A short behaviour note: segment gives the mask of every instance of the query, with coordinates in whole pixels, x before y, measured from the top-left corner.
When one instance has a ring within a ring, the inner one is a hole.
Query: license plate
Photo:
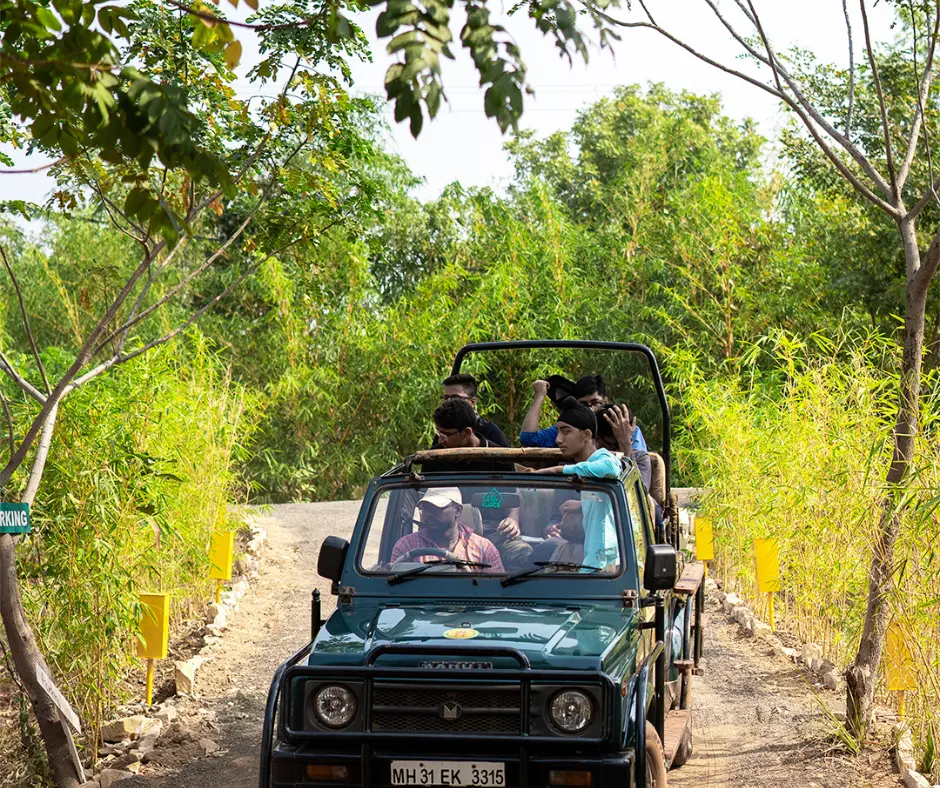
[[[391,784],[397,786],[494,786],[498,788],[506,785],[505,763],[461,761],[391,761]]]

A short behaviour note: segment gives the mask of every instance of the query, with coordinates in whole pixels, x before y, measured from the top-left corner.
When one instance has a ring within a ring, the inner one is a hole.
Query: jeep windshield
[[[512,575],[535,569],[538,575],[579,574],[586,578],[618,575],[622,566],[620,538],[614,498],[607,490],[543,484],[534,480],[524,487],[506,483],[442,480],[417,486],[386,488],[378,493],[371,509],[359,558],[359,570],[366,574],[383,574],[396,583],[412,577],[487,575]]]

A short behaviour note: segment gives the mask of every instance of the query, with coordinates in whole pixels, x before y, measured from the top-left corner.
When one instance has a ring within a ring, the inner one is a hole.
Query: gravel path
[[[185,728],[193,732],[191,737],[171,737],[154,752],[154,762],[145,775],[121,782],[121,786],[156,788],[256,788],[263,713],[270,682],[276,667],[310,640],[310,595],[315,587],[321,590],[324,618],[332,611],[334,598],[329,592],[329,583],[316,575],[316,558],[322,539],[331,534],[349,537],[359,510],[359,501],[310,504],[295,504],[274,506],[261,524],[269,533],[258,576],[229,622],[221,643],[216,648],[214,660],[204,665],[197,675],[197,699],[180,699],[179,708]],[[219,744],[222,750],[207,758],[197,739],[206,737]]]
[[[358,501],[273,506],[264,525],[269,534],[259,576],[233,616],[212,661],[202,667],[197,678],[198,699],[181,699],[178,705],[186,734],[164,737],[144,775],[120,783],[129,788],[256,788],[263,710],[269,683],[276,667],[309,639],[311,590],[319,587],[326,617],[334,606],[328,583],[316,576],[316,553],[325,535],[350,535],[358,509]],[[669,774],[669,787],[733,786],[737,788],[826,788],[830,787],[879,788],[900,785],[884,753],[867,753],[855,760],[827,750],[824,718],[799,670],[758,642],[742,638],[716,607],[711,608],[707,623],[705,675],[695,681],[693,706],[694,756],[684,767]],[[208,738],[220,745],[220,751],[207,757],[199,738]]]

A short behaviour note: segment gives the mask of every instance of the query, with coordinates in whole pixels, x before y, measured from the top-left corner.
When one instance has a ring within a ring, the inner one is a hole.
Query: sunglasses
[[[466,395],[458,394],[451,394],[449,395],[442,395],[440,399],[443,403],[450,400],[459,399],[469,401],[474,398]]]

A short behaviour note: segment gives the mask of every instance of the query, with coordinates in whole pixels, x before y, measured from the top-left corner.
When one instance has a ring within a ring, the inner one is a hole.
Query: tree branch
[[[2,391],[0,391],[0,406],[4,411],[8,432],[8,443],[9,453],[12,458],[15,443],[14,436],[13,418],[6,399],[3,395]]]
[[[122,355],[114,360],[114,364],[124,363],[150,350],[171,340],[184,331],[194,323],[223,298],[231,292],[238,286],[261,265],[263,261],[252,265],[232,283],[193,314],[185,322],[161,337],[127,354]]]
[[[239,183],[246,174],[253,163],[259,158],[272,135],[270,131],[267,131],[255,150],[246,161],[234,179],[234,183]],[[192,207],[196,204],[193,196],[190,200],[190,212],[187,216],[187,221],[191,221],[191,216],[204,209],[222,195],[222,190],[217,190],[200,202],[198,208]],[[298,57],[277,99],[282,99],[287,93],[301,62],[302,58]]]
[[[932,201],[937,198],[937,190],[940,189],[940,176],[924,189],[920,198],[916,204],[905,214],[905,218],[914,218]]]
[[[134,318],[153,284],[160,275],[171,263],[176,254],[183,246],[190,236],[183,235],[178,241],[167,257],[158,267],[156,275],[154,275],[152,262],[147,270],[148,278],[129,313],[129,318]],[[116,354],[120,354],[125,344],[131,325],[130,323],[122,332],[120,328],[113,333],[96,348],[92,355],[93,356],[107,343],[120,333]]]
[[[306,236],[301,236],[276,250],[252,265],[232,283],[215,296],[192,315],[182,324],[162,336],[127,354],[116,354],[100,364],[81,377],[75,379],[68,390],[69,392],[81,386],[113,367],[131,360],[173,339],[193,324],[216,304],[235,289],[262,264],[273,257],[305,239]],[[321,233],[343,219],[337,219],[327,225]]]
[[[222,24],[261,32],[308,27],[318,20],[320,15],[315,15],[295,22],[276,24],[257,24],[230,20],[218,16],[209,12],[195,9],[178,0],[166,0],[167,3],[183,11],[208,23],[211,28],[216,24]]]
[[[759,52],[742,36],[738,33],[719,10],[713,0],[706,1],[720,21],[745,50],[760,62],[769,67],[781,76],[793,94],[793,98],[823,131],[839,144],[859,165],[879,190],[887,196],[889,189],[889,185],[864,154],[848,137],[840,133],[816,108],[803,92],[794,78],[773,51],[767,36],[761,36],[768,54],[764,56]],[[734,0],[744,15],[759,32],[763,29],[755,10],[752,14],[753,4],[749,8],[745,6],[743,0]],[[807,119],[800,114],[794,101],[786,97],[788,105],[801,117],[805,125],[809,125]],[[892,205],[889,213],[897,216],[897,212]],[[884,208],[890,203],[885,202],[878,206]]]
[[[194,279],[200,275],[218,259],[228,248],[245,230],[259,208],[264,198],[262,195],[242,223],[222,245],[200,265],[188,274],[175,286],[153,304],[129,319],[103,339],[95,349],[92,355],[96,355],[114,339],[121,334],[126,334],[133,326],[138,324],[181,292]],[[165,268],[165,264],[161,269]]]
[[[23,297],[21,288],[7,257],[4,247],[0,243],[0,255],[13,285],[17,296],[22,320],[27,337],[30,346],[44,385],[47,395],[51,390],[44,367],[41,360],[29,320]]]
[[[277,180],[272,176],[271,180],[241,224],[216,251],[153,304],[130,319],[106,337],[95,349],[92,355],[96,355],[119,334],[126,333],[130,328],[144,320],[150,315],[176,296],[191,282],[213,264],[244,231],[268,197]],[[308,134],[290,153],[281,166],[286,166],[311,138]],[[203,210],[208,203],[203,202],[198,210]]]
[[[886,155],[886,161],[892,188],[893,198],[896,202],[900,200],[899,185],[893,159],[893,151],[884,94],[876,61],[871,43],[869,25],[865,0],[859,0],[862,17],[866,49],[879,102]]]
[[[71,159],[72,155],[66,155],[52,162],[32,168],[5,170],[0,170],[0,176],[5,175],[30,174],[38,173],[64,163]]]
[[[105,195],[98,182],[95,181],[90,184],[92,188],[97,194],[114,227],[122,233],[133,240],[138,243],[143,243],[143,234],[141,229],[132,221]],[[136,235],[125,227],[115,217],[114,212],[116,212],[140,235]]]
[[[851,23],[848,7],[848,0],[843,0],[843,9],[848,39],[849,71],[849,93],[845,129],[845,137],[851,140],[851,132],[852,118],[854,103],[855,81],[854,52],[854,47]]]
[[[909,175],[915,157],[921,129],[923,126],[927,147],[929,178],[930,182],[934,181],[928,134],[925,125],[925,106],[933,79],[932,66],[934,58],[938,35],[940,31],[940,0],[936,0],[935,4],[934,25],[930,37],[925,67],[919,81],[917,101],[911,126],[911,132],[906,153],[898,174],[898,188],[903,189]],[[916,22],[912,8],[912,22],[914,29],[913,61],[916,77],[917,49]]]
[[[41,404],[45,403],[47,397],[34,387],[21,375],[16,371],[12,364],[0,350],[0,370],[4,371],[14,382],[20,388],[26,393]]]
[[[595,8],[593,12],[609,23],[624,28],[651,29],[700,60],[726,73],[739,78],[781,100],[798,115],[823,152],[830,160],[842,175],[861,195],[893,217],[900,218],[899,210],[877,195],[857,177],[831,148],[799,104],[790,96],[752,77],[723,64],[705,55],[656,24],[649,22],[627,22],[615,18]],[[886,185],[864,156],[858,153],[869,175]],[[787,75],[785,69],[780,68],[780,73],[786,81]],[[857,150],[850,142],[850,148]],[[836,131],[835,136],[842,137]],[[762,55],[761,60],[766,63]]]
[[[739,78],[781,100],[787,100],[776,89],[750,76],[725,65],[701,53],[656,24],[651,22],[628,22],[614,18],[606,13],[595,8],[593,12],[606,21],[614,25],[629,29],[647,29],[652,30],[688,52],[698,59],[724,72]]]
[[[114,366],[125,363],[148,351],[173,339],[193,324],[216,304],[234,290],[262,265],[272,258],[305,240],[309,236],[300,236],[275,250],[262,259],[250,265],[247,270],[221,292],[215,296],[182,324],[164,335],[127,354],[115,354],[84,375],[75,379],[65,393],[68,393],[93,379]],[[341,215],[317,230],[316,235],[321,235],[329,229],[345,220],[346,216]]]
[[[5,487],[12,475],[22,463],[51,411],[56,407],[69,384],[90,358],[92,349],[105,329],[109,325],[152,260],[165,247],[165,241],[160,241],[145,255],[143,260],[131,275],[102,318],[89,335],[73,362],[44,401],[39,413],[30,426],[18,448],[9,461],[0,471],[0,487]]]
[[[57,401],[50,410],[43,424],[37,449],[32,465],[26,487],[20,499],[23,503],[32,504],[40,484],[50,448],[56,420],[59,403]]]

